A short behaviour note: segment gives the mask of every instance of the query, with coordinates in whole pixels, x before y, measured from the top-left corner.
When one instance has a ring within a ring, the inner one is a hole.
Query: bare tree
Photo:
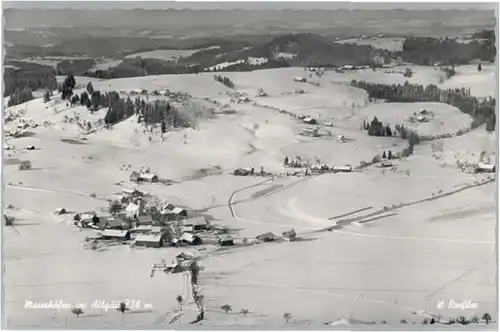
[[[245,317],[249,312],[249,310],[247,309],[242,309],[241,312]]]

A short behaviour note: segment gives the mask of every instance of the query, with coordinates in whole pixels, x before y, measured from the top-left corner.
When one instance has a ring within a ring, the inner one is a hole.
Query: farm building
[[[332,170],[335,172],[350,172],[352,171],[352,167],[350,166],[333,166]]]
[[[263,242],[267,242],[274,241],[276,237],[272,232],[268,232],[260,235],[256,237],[257,240]]]
[[[223,235],[225,236],[221,236],[218,240],[219,245],[222,246],[230,246],[234,245],[234,240],[231,236],[227,235]]]
[[[296,82],[305,83],[307,82],[307,78],[303,77],[295,77],[294,80]]]
[[[126,189],[122,189],[122,195],[129,198],[143,197],[144,195],[144,193],[143,193],[136,188],[124,188]]]
[[[137,220],[137,224],[141,226],[152,226],[153,222],[153,218],[150,216],[140,216],[136,218]]]
[[[121,230],[107,229],[102,232],[101,238],[105,240],[129,240],[130,238],[130,232],[126,230]]]
[[[129,179],[130,181],[135,182],[139,181],[140,179],[140,174],[138,172],[134,171],[130,174]]]
[[[157,175],[150,173],[144,173],[139,175],[139,181],[152,182],[157,182],[159,178],[158,177]]]
[[[479,162],[476,167],[476,172],[479,173],[495,173],[496,169],[496,168],[495,164],[491,164],[487,163]]]
[[[318,124],[318,121],[315,119],[310,117],[306,117],[304,118],[303,118],[302,122],[305,124],[314,125]]]
[[[152,226],[144,225],[140,225],[138,226],[129,230],[133,234],[146,234],[151,232],[152,228]]]
[[[109,217],[107,218],[100,218],[99,225],[99,227],[101,230],[106,229],[115,229],[120,230],[124,228],[124,225],[122,221],[114,218],[113,217]]]
[[[306,128],[303,128],[301,133],[303,136],[318,137],[320,136],[318,128],[308,127],[304,127]]]
[[[209,225],[205,219],[204,217],[196,217],[198,218],[193,218],[187,219],[183,221],[183,225],[186,227],[190,227],[191,226],[194,232],[195,231],[208,230],[209,226]]]
[[[202,242],[201,238],[197,236],[190,233],[183,233],[181,237],[178,239],[184,243],[192,245],[198,245],[202,244]]]
[[[125,210],[126,210],[126,216],[131,219],[138,218],[140,214],[140,206],[136,204],[132,203],[129,203]]]
[[[296,233],[292,228],[291,230],[283,232],[282,235],[284,240],[289,241],[295,241],[296,239]]]
[[[138,246],[150,247],[159,248],[163,246],[164,240],[164,236],[160,234],[138,234],[134,242],[135,245]]]

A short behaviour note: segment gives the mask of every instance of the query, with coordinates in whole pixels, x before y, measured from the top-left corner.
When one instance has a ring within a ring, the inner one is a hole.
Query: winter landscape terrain
[[[495,173],[497,142],[495,115],[482,110],[493,105],[498,89],[495,63],[481,60],[464,64],[421,65],[395,59],[375,65],[292,65],[281,68],[263,68],[212,72],[214,66],[241,59],[220,57],[220,63],[212,62],[223,50],[215,44],[173,51],[158,50],[130,53],[122,61],[145,58],[179,61],[200,51],[218,53],[197,72],[159,75],[147,74],[117,78],[82,76],[65,73],[54,78],[53,88],[39,88],[25,101],[20,89],[4,97],[3,178],[3,202],[4,326],[11,328],[148,328],[245,327],[259,329],[305,328],[408,327],[432,323],[438,329],[463,327],[497,328],[496,187]],[[404,38],[374,37],[373,48],[401,51]],[[259,66],[268,60],[253,47],[241,60],[266,59],[248,64]],[[420,89],[439,98],[411,101],[403,98]],[[318,41],[300,37],[293,47],[299,50]],[[458,100],[472,100],[473,109],[469,114]],[[396,90],[401,92],[378,97],[376,89]]]

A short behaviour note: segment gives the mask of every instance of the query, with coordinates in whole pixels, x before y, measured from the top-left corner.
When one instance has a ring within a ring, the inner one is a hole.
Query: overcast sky
[[[364,3],[342,2],[312,2],[308,1],[300,2],[206,2],[154,1],[3,1],[3,8],[31,9],[35,8],[44,9],[63,9],[67,8],[78,9],[132,9],[136,8],[145,9],[165,9],[169,8],[178,9],[272,9],[367,9],[458,9],[464,10],[475,9],[492,9],[499,4],[491,3],[425,3],[409,3],[405,2],[397,3]]]

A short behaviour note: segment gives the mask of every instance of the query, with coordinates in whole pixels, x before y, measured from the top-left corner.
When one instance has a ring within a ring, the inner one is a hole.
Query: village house
[[[130,232],[126,230],[107,229],[102,232],[101,237],[102,239],[107,240],[130,240]]]
[[[269,242],[274,241],[276,237],[272,232],[268,232],[260,235],[256,237],[257,240],[261,242]]]
[[[476,173],[495,173],[496,171],[496,169],[495,164],[494,164],[479,162],[476,167]]]
[[[310,127],[307,127],[303,128],[301,133],[303,136],[318,137],[320,136],[318,128]]]
[[[297,239],[296,234],[296,233],[292,228],[291,230],[283,232],[282,235],[284,240],[287,241],[295,241]]]
[[[188,215],[186,210],[182,208],[176,207],[172,204],[168,204],[160,213],[161,214],[167,216],[167,220],[178,220],[183,218],[187,218]],[[168,218],[172,218],[173,219],[168,219]]]
[[[124,188],[126,189],[122,189],[122,195],[130,199],[130,198],[134,198],[143,197],[144,195],[144,193],[143,193],[136,188]]]
[[[193,232],[194,231],[198,231],[207,230],[209,229],[209,225],[204,217],[195,217],[197,218],[192,218],[184,220],[183,223],[184,227],[191,227]]]
[[[156,182],[157,182],[159,178],[158,177],[157,175],[150,173],[144,173],[139,175],[140,181],[151,182],[151,183]]]
[[[100,230],[109,229],[123,230],[124,228],[124,224],[121,220],[111,217],[108,217],[104,218],[100,218],[99,225]]]
[[[136,246],[140,246],[158,248],[162,247],[164,243],[164,236],[160,234],[139,234],[135,239],[134,243]]]
[[[140,225],[135,227],[131,229],[130,228],[130,233],[133,234],[147,234],[151,232],[152,228],[152,226],[150,225]]]
[[[306,117],[304,118],[303,118],[302,122],[305,124],[314,125],[318,124],[318,121],[315,119],[311,117]]]
[[[229,235],[222,235],[218,240],[219,245],[222,246],[233,246],[234,244],[234,239]]]
[[[134,171],[130,174],[129,179],[132,182],[138,182],[142,181],[149,182],[157,182],[158,180],[158,176],[154,174],[150,173],[139,173],[135,171]]]
[[[190,233],[183,233],[179,240],[180,241],[186,244],[193,245],[198,245],[202,244],[202,242],[201,238],[197,236]]]
[[[152,226],[154,221],[152,217],[148,215],[143,215],[145,216],[140,216],[136,218],[137,222],[137,225],[143,226],[141,225],[148,226]]]

